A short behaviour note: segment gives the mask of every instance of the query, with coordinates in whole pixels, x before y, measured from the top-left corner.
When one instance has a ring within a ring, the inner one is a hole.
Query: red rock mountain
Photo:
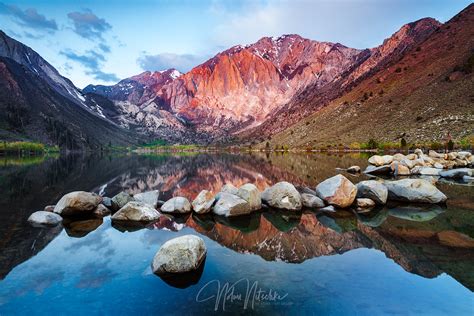
[[[123,80],[116,85],[110,87],[90,85],[84,89],[85,93],[96,93],[111,99],[128,119],[118,118],[122,123],[148,125],[145,129],[151,134],[158,134],[165,138],[178,130],[185,131],[192,127],[194,133],[207,136],[207,140],[214,141],[225,136],[246,135],[253,138],[257,135],[267,135],[280,131],[317,110],[361,81],[384,67],[401,59],[405,53],[427,39],[441,24],[433,19],[427,18],[405,25],[379,46],[371,49],[360,50],[347,47],[337,43],[319,42],[303,38],[297,35],[285,35],[278,38],[265,37],[253,44],[245,46],[236,46],[222,52],[185,74],[170,76],[175,70],[152,73],[148,72]],[[320,100],[317,106],[294,102],[300,98],[305,98],[305,94],[311,94]],[[193,142],[192,138],[180,142]],[[164,128],[159,134],[158,128]]]

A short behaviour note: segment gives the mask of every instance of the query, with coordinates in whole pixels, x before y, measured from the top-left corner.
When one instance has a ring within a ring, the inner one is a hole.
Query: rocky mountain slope
[[[359,81],[332,100],[324,99],[310,87],[287,104],[286,110],[277,114],[281,121],[299,122],[293,126],[283,131],[280,125],[264,124],[257,130],[243,136],[249,139],[263,134],[267,136],[279,131],[276,135],[260,139],[263,147],[268,142],[270,146],[286,145],[292,147],[302,147],[311,148],[342,144],[349,145],[353,142],[365,142],[372,138],[381,141],[400,141],[401,136],[410,142],[433,141],[441,141],[449,131],[455,139],[472,136],[474,123],[474,54],[474,4],[470,6],[444,24],[439,26],[423,41],[416,45],[408,45],[398,57],[378,68],[373,67],[366,77],[359,75]],[[306,108],[321,109],[311,116],[304,118]],[[369,58],[361,66],[370,62]]]
[[[127,145],[140,142],[138,135],[118,126],[105,117],[102,107],[96,103],[86,99],[78,89],[67,79],[61,76],[56,69],[30,48],[9,37],[4,33],[0,31],[0,138],[6,140],[33,140],[70,149],[96,149],[110,145]]]

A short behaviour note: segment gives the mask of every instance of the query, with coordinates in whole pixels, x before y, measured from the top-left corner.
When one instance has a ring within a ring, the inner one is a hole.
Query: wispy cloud
[[[58,25],[54,19],[48,19],[43,15],[38,13],[36,9],[32,8],[29,8],[25,10],[20,9],[19,7],[15,5],[7,4],[0,2],[0,14],[9,16],[13,17],[16,23],[22,26],[28,27],[37,30],[41,29],[53,32],[58,30]]]
[[[103,34],[112,28],[112,27],[105,19],[97,17],[91,10],[87,9],[83,12],[71,12],[67,14],[68,18],[72,20],[74,27],[74,31],[80,36],[87,39],[94,40],[103,40]]]
[[[78,54],[73,51],[69,50],[65,50],[60,52],[60,54],[66,57],[70,60],[80,64],[86,69],[86,74],[91,76],[95,79],[100,80],[107,82],[115,82],[120,81],[116,74],[103,72],[101,69],[101,64],[105,61],[105,57],[101,54],[91,50],[86,51],[84,54]]]
[[[206,60],[209,56],[202,56],[190,54],[184,54],[164,53],[153,55],[143,53],[137,60],[138,65],[144,70],[148,70],[152,71],[163,70],[167,69],[174,68],[182,72],[186,72]]]

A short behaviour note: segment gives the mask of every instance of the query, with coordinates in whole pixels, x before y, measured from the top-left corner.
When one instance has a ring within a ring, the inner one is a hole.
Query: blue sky
[[[160,70],[173,67],[184,72],[232,45],[253,43],[263,36],[277,36],[295,33],[313,40],[339,42],[349,47],[364,48],[376,46],[406,23],[428,16],[445,22],[472,2],[461,0],[379,0],[247,1],[169,1],[134,0],[122,1],[96,1],[18,0],[14,1],[0,0],[0,28],[9,35],[33,48],[81,89],[89,83],[100,84],[110,84],[146,70]]]

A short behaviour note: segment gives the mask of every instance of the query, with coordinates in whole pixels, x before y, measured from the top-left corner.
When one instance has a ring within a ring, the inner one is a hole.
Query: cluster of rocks
[[[399,153],[392,155],[375,155],[370,157],[368,161],[370,164],[364,172],[365,174],[378,175],[411,176],[409,175],[436,176],[446,178],[469,180],[473,180],[474,171],[468,167],[474,166],[474,156],[469,152],[452,152],[443,154],[430,150],[426,156],[421,149],[416,149],[414,153],[406,155]]]

